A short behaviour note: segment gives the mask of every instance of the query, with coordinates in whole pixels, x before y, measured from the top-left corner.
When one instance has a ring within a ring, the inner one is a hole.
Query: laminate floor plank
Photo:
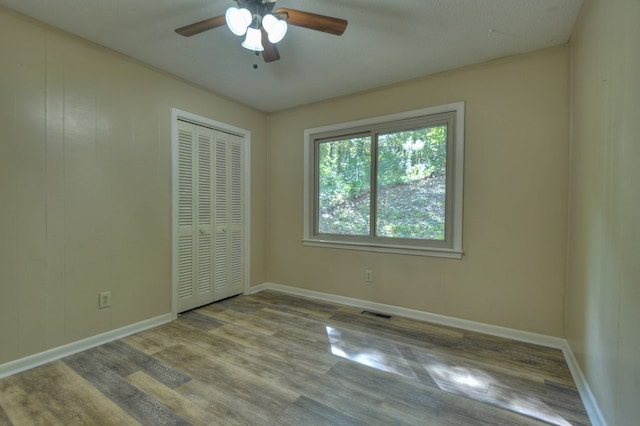
[[[418,410],[413,407],[392,399],[385,399],[380,406],[380,410],[387,414],[390,417],[396,420],[399,424],[418,425],[437,425],[439,426],[444,424],[442,418],[440,418],[440,410],[433,411],[428,409]]]
[[[0,426],[13,426],[13,424],[4,410],[1,405],[1,402],[0,405]]]
[[[341,309],[339,305],[307,298],[272,292],[267,291],[256,294],[256,300],[260,300],[267,306],[275,308],[284,312],[293,312],[300,315],[326,319],[330,317]]]
[[[257,310],[254,310],[254,314],[248,314],[230,309],[210,309],[216,305],[212,304],[198,310],[205,315],[209,316],[222,321],[225,323],[231,323],[258,331],[267,335],[271,335],[277,332],[278,328],[270,324],[265,324],[258,320],[254,315]]]
[[[476,383],[499,384],[515,389],[524,388],[530,392],[536,390],[538,395],[544,394],[544,376],[519,371],[505,368],[490,362],[483,362],[479,358],[457,356],[450,354],[437,354],[411,349],[411,357],[436,383],[438,387],[448,386],[455,387],[459,384],[465,385],[463,378],[468,378],[467,383],[472,381]]]
[[[161,362],[157,359],[147,355],[122,341],[115,341],[103,345],[102,348],[112,352],[117,358],[119,365],[128,365],[133,372],[138,371],[143,371],[170,388],[175,388],[192,379],[189,376],[182,373]],[[124,377],[132,373],[122,375]]]
[[[244,395],[239,397],[228,391],[198,380],[192,380],[175,390],[187,399],[200,407],[202,407],[208,412],[219,419],[223,425],[258,425],[277,424],[272,421],[283,413],[286,407],[282,407],[274,416],[273,409],[266,409],[261,406],[260,401],[254,402],[248,397]],[[207,423],[193,423],[197,424],[207,425]]]
[[[224,325],[224,321],[219,321],[209,316],[200,313],[195,310],[180,314],[180,321],[185,323],[191,326],[202,330],[207,331],[214,329],[222,325]]]
[[[408,405],[412,405],[426,409],[436,411],[440,408],[441,398],[433,398],[439,392],[438,390],[395,374],[370,368],[364,365],[346,360],[341,360],[326,374],[328,375],[345,380],[355,384],[361,389],[366,389],[370,392],[374,392],[382,398],[392,398]]]
[[[287,389],[298,394],[306,388],[307,384],[316,380],[320,373],[314,368],[309,365],[305,365],[280,358],[267,351],[250,351],[235,350],[224,353],[218,356],[218,360],[226,366],[233,365],[250,375],[253,379],[263,383],[267,383],[270,388]]]
[[[264,308],[265,304],[261,302],[258,298],[248,298],[240,296],[237,296],[226,299],[222,301],[227,309],[234,310],[242,313],[251,314],[257,310]]]
[[[357,425],[365,425],[367,424],[352,417],[340,411],[322,404],[314,400],[302,396],[295,401],[278,420],[283,424],[288,425],[334,425],[338,426]]]
[[[328,351],[315,351],[309,350],[309,345],[296,342],[290,339],[284,338],[277,334],[270,336],[253,332],[249,329],[232,324],[227,324],[209,332],[235,342],[250,348],[271,347],[271,353],[281,359],[286,359],[290,362],[304,366],[308,369],[321,374],[329,370],[336,362],[336,357],[332,356]]]
[[[330,345],[328,337],[328,326],[325,320],[315,318],[296,316],[289,312],[281,312],[270,308],[266,308],[255,313],[255,320],[264,326],[270,327],[274,332],[272,335],[304,346],[308,351],[312,351],[318,353],[329,353]]]
[[[327,321],[322,318],[301,315],[297,315],[290,311],[281,311],[274,308],[276,307],[266,307],[254,314],[255,318],[261,322],[265,322],[270,324],[279,331],[286,330],[294,330],[298,331],[302,340],[326,340],[326,333]]]
[[[320,403],[326,406],[331,407],[368,424],[406,425],[411,423],[404,422],[400,417],[390,415],[387,411],[381,407],[386,397],[382,394],[363,387],[358,384],[348,380],[328,375],[324,375],[313,382],[308,383],[302,391],[304,396]]]
[[[122,341],[149,355],[152,355],[160,351],[176,344],[174,340],[169,338],[158,330],[165,326],[163,325],[156,328],[137,333],[120,339]]]
[[[435,352],[443,354],[464,354],[464,357],[472,359],[476,358],[484,360],[491,359],[503,365],[508,364],[514,367],[527,369],[533,372],[538,371],[543,371],[546,377],[551,371],[561,371],[559,378],[567,375],[568,369],[565,362],[560,363],[540,356],[533,349],[531,354],[527,352],[527,346],[522,350],[522,344],[511,340],[491,337],[485,347],[477,342],[478,333],[474,333],[458,331],[449,328],[446,333],[435,333],[427,328],[421,330],[416,327],[406,328],[393,319],[389,320],[380,318],[341,313],[331,318],[331,320],[338,321],[348,327],[397,342],[407,344],[430,353]],[[553,350],[560,355],[561,351]],[[533,344],[533,348],[538,349]]]
[[[381,395],[386,395],[385,403],[382,408],[390,406],[403,407],[402,413],[397,420],[404,421],[413,418],[433,419],[434,424],[456,424],[457,418],[467,418],[478,417],[473,421],[469,420],[468,424],[479,424],[486,419],[493,419],[494,423],[486,424],[512,424],[539,425],[544,423],[511,411],[489,406],[482,402],[464,396],[435,389],[412,381],[408,381],[402,377],[388,372],[368,369],[365,366],[347,362],[339,362],[329,374],[346,379],[365,388],[378,390]]]
[[[515,368],[502,362],[461,354],[454,351],[443,351],[436,348],[428,350],[424,350],[420,348],[409,347],[407,352],[404,353],[406,358],[412,360],[433,379],[435,375],[430,371],[438,367],[461,370],[465,369],[474,371],[480,374],[486,374],[499,379],[502,378],[507,381],[521,380],[526,383],[530,383],[536,386],[542,385],[550,376],[536,372],[532,372],[525,369]]]
[[[184,342],[196,344],[212,349],[216,349],[215,343],[208,334],[204,330],[194,327],[188,326],[186,321],[181,321],[181,316],[178,319],[169,323],[125,337],[121,340],[135,347],[139,350],[149,355],[180,343]]]
[[[263,369],[258,369],[259,375],[254,374],[255,368],[249,369],[242,362],[232,357],[222,359],[220,355],[212,354],[196,346],[185,346],[181,345],[167,349],[157,354],[159,358],[178,369],[182,369],[187,374],[210,386],[211,393],[216,396],[225,395],[227,399],[236,399],[242,401],[255,411],[263,412],[265,418],[278,414],[298,397],[299,393],[285,387],[278,386],[271,378],[279,372],[268,372]]]
[[[102,348],[96,348],[62,359],[66,364],[88,381],[105,396],[115,403],[142,424],[155,425],[161,424],[166,425],[185,425],[190,424],[158,401],[138,389],[129,383],[117,372],[108,368],[97,355]]]
[[[298,425],[532,425],[587,426],[590,422],[561,350],[398,317],[383,318],[363,313],[362,309],[265,290],[256,294],[230,298],[181,314],[177,320],[0,380],[0,426],[89,424]]]
[[[468,331],[457,328],[424,322],[397,316],[393,316],[389,321],[399,328],[406,330],[411,330],[422,333],[427,333],[433,336],[439,336],[452,339],[457,339],[464,338]],[[360,309],[348,307],[350,308],[343,308],[341,311],[361,314],[362,310]]]
[[[584,408],[577,390],[573,386],[553,382],[550,380],[545,380],[545,386],[546,396],[545,401],[548,405],[575,426],[589,425],[589,421],[584,412]]]
[[[396,322],[374,317],[363,317],[362,315],[346,314],[341,312],[330,319],[352,328],[384,338],[423,348],[430,352],[436,352],[444,355],[451,354],[462,354],[469,359],[479,358],[485,363],[492,360],[497,365],[524,372],[534,376],[543,377],[551,377],[563,383],[573,383],[568,367],[562,356],[562,352],[556,349],[544,348],[534,345],[497,337],[481,335],[480,333],[462,332],[455,333],[455,329],[448,329],[449,333],[445,334],[436,334],[431,331],[403,327]]]
[[[278,389],[288,389],[294,392],[294,396],[301,394],[314,395],[319,401],[324,402],[323,397],[353,406],[362,401],[366,404],[379,404],[383,397],[374,397],[355,388],[351,382],[325,374],[339,359],[328,354],[322,355],[330,362],[323,367],[312,360],[319,357],[315,353],[306,354],[286,348],[286,351],[290,356],[283,358],[279,342],[275,342],[275,348],[256,354],[252,348],[237,351],[232,350],[219,357],[215,362],[222,362],[226,368],[233,366],[251,376],[256,383],[265,383]],[[314,358],[309,360],[308,356]]]
[[[113,425],[134,425],[138,423],[112,400],[106,397],[97,389],[61,361],[56,361],[10,377],[0,380],[0,403],[11,423],[17,426],[38,424],[45,425],[86,425],[90,424]]]
[[[524,360],[520,356],[515,358],[509,353],[500,353],[492,351],[483,350],[479,350],[475,347],[467,347],[456,349],[438,346],[431,348],[427,351],[420,350],[418,349],[413,351],[418,355],[425,354],[427,358],[440,358],[445,360],[450,359],[456,363],[466,363],[480,365],[483,370],[502,371],[511,376],[517,376],[529,378],[530,380],[542,382],[545,379],[551,379],[571,386],[573,383],[567,364],[553,361],[546,363],[538,361]],[[509,345],[509,341],[505,339],[503,343],[505,347]]]
[[[235,343],[226,339],[221,339],[203,330],[191,327],[183,323],[179,319],[171,323],[165,325],[157,330],[167,341],[172,343],[166,347],[171,348],[178,344],[193,346],[197,346],[214,354],[224,352],[233,347],[238,347]]]
[[[193,401],[176,390],[168,387],[142,371],[137,371],[126,378],[129,383],[151,396],[156,400],[160,401],[174,412],[193,424],[208,425],[224,425],[226,420],[222,417],[215,410],[211,410],[211,405],[208,403],[204,404]]]
[[[430,348],[436,346],[458,349],[463,349],[462,333],[458,336],[445,335],[441,334],[433,334],[426,330],[407,329],[397,325],[392,321],[382,318],[368,316],[360,313],[350,313],[340,312],[329,318],[329,325],[335,325],[341,327],[346,327],[371,334],[377,336],[426,348]]]

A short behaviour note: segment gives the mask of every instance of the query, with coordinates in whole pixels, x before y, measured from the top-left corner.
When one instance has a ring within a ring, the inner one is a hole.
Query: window
[[[464,130],[464,103],[457,103],[421,110],[319,128],[305,130],[305,190],[304,245],[460,258],[462,255],[462,201]]]

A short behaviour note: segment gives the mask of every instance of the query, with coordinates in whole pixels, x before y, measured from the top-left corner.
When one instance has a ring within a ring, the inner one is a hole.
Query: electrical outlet
[[[366,268],[364,276],[365,282],[370,283],[374,282],[373,281],[373,271]]]
[[[100,292],[99,295],[99,309],[101,309],[106,308],[111,306],[111,293],[110,291],[106,291],[104,292]]]

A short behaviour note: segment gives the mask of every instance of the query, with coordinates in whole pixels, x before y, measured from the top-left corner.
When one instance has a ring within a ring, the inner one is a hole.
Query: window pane
[[[441,125],[406,131],[380,134],[378,138],[377,173],[376,235],[382,237],[414,239],[445,240],[446,165],[447,133],[447,125]]]
[[[370,235],[370,177],[371,155],[371,137],[359,137],[348,139],[318,143],[318,232],[325,234],[358,235]]]

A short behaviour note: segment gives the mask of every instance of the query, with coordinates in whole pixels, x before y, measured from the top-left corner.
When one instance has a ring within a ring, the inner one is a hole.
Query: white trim
[[[316,133],[322,133],[340,130],[347,128],[368,126],[378,124],[382,121],[397,121],[414,118],[426,115],[432,115],[454,111],[460,112],[464,113],[464,102],[460,101],[442,105],[433,106],[415,110],[401,112],[387,115],[368,118],[358,120],[327,125],[314,128],[306,129],[304,133],[306,139],[310,135]],[[457,132],[460,129],[456,128]],[[458,109],[462,107],[462,110]]]
[[[171,314],[167,313],[156,317],[145,320],[119,328],[54,348],[0,365],[0,379],[65,357],[139,332],[170,322],[173,318]]]
[[[382,252],[386,253],[436,257],[458,259],[462,259],[464,253],[460,251],[450,249],[433,247],[427,249],[408,246],[380,245],[365,243],[338,241],[312,240],[303,240],[303,245],[307,246],[331,248],[363,251]]]
[[[386,304],[330,294],[283,285],[271,283],[264,283],[251,288],[250,294],[269,289],[330,302],[371,310],[386,314],[395,315],[445,326],[457,328],[520,341],[558,349],[564,349],[566,343],[565,339],[540,334],[517,330],[499,326],[467,320]]]
[[[269,289],[316,299],[390,314],[486,334],[558,349],[562,350],[590,420],[594,426],[607,426],[596,399],[574,356],[569,344],[565,339],[533,333],[466,320],[369,301],[324,293],[271,283],[264,283],[245,290],[245,294],[253,294]],[[0,365],[0,379],[65,357],[172,321],[175,317],[172,313],[168,313],[93,336]]]
[[[434,106],[387,115],[305,129],[304,134],[304,173],[303,180],[304,184],[303,201],[303,245],[309,246],[356,250],[385,252],[390,253],[429,256],[461,259],[464,254],[462,247],[463,241],[463,202],[465,133],[465,102],[461,101],[447,104]],[[455,157],[453,161],[453,201],[451,247],[442,250],[437,247],[403,246],[397,246],[380,243],[357,243],[346,241],[327,241],[312,235],[311,214],[310,210],[312,193],[310,178],[312,165],[310,161],[312,155],[313,135],[362,127],[377,125],[381,123],[397,121],[451,112],[455,112],[455,138],[453,142]]]
[[[243,209],[244,214],[243,233],[244,243],[243,258],[243,282],[243,293],[248,292],[250,287],[250,263],[251,195],[250,191],[251,175],[251,156],[250,152],[251,142],[251,132],[248,130],[175,108],[171,108],[172,182],[172,296],[172,311],[173,319],[177,318],[178,313],[177,300],[177,279],[176,275],[177,267],[177,258],[174,243],[177,239],[177,205],[174,201],[177,175],[177,160],[178,128],[177,123],[179,119],[207,127],[238,135],[243,139],[244,162],[243,167],[244,172],[243,181],[244,204]]]
[[[463,194],[464,182],[464,174],[465,128],[465,122],[466,118],[464,102],[458,102],[450,105],[455,108],[456,113],[455,146],[454,171],[454,190],[453,233],[452,237],[453,245],[453,249],[463,254],[463,204],[464,198]]]
[[[250,131],[225,123],[175,108],[171,108],[172,118],[172,125],[174,126],[176,120],[181,119],[196,124],[202,125],[210,128],[222,130],[243,137],[250,135]],[[177,129],[175,129],[174,136],[177,136]]]
[[[594,426],[603,426],[607,425],[594,395],[576,360],[574,355],[566,339],[467,320],[375,302],[341,296],[267,282],[250,288],[246,294],[252,294],[269,289],[291,294],[345,305],[418,320],[490,335],[562,350],[567,363],[590,420]]]
[[[607,426],[607,423],[601,411],[589,384],[584,376],[580,367],[570,346],[565,339],[565,345],[563,348],[563,352],[567,363],[577,387],[582,400],[590,420],[593,426]]]

